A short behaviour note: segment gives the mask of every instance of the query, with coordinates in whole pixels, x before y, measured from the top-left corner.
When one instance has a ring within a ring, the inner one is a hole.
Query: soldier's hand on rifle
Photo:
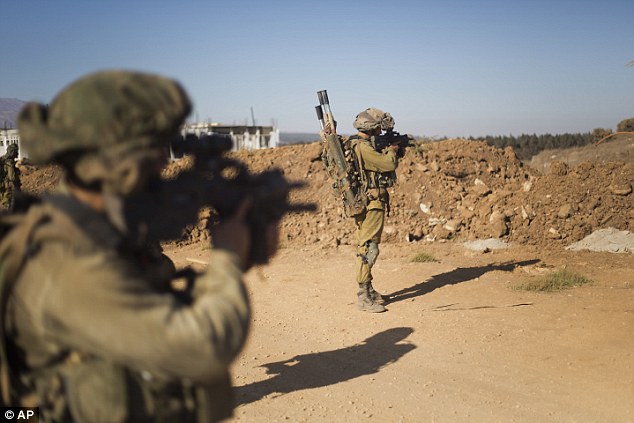
[[[249,262],[249,253],[251,245],[250,229],[246,221],[247,214],[252,205],[252,201],[247,198],[242,201],[234,215],[218,224],[211,229],[213,244],[214,248],[229,250],[237,254],[239,258],[242,270],[247,270],[251,265]]]

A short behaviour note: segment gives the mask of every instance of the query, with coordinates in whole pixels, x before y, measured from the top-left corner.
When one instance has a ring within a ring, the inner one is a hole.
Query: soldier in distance
[[[361,184],[368,198],[368,204],[364,211],[354,216],[356,231],[357,272],[356,281],[358,285],[358,308],[364,311],[375,312],[385,312],[385,297],[377,292],[372,285],[373,279],[371,271],[379,254],[379,246],[384,225],[386,213],[389,209],[389,195],[387,188],[392,186],[396,179],[395,171],[398,165],[398,145],[390,145],[381,151],[377,151],[375,140],[382,132],[382,128],[393,128],[394,121],[390,114],[375,108],[368,108],[357,115],[353,125],[358,132],[349,139],[351,145],[359,159],[361,169],[360,174]]]

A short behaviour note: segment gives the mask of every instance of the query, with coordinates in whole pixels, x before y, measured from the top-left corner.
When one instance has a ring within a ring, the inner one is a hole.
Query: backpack
[[[338,135],[329,135],[327,136],[322,136],[322,160],[325,166],[327,172],[333,182],[332,187],[338,199],[342,202],[346,216],[351,217],[359,214],[365,211],[369,201],[367,195],[367,178],[356,150],[355,145],[356,137],[346,137]]]

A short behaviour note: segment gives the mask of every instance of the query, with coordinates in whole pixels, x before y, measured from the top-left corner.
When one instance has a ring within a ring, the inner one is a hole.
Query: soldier
[[[215,229],[208,270],[191,276],[191,289],[186,296],[171,289],[174,267],[135,236],[132,241],[122,206],[136,192],[146,190],[166,159],[166,147],[190,111],[190,101],[178,83],[160,76],[124,71],[103,71],[81,78],[62,91],[48,107],[29,103],[18,117],[23,146],[34,164],[59,164],[66,174],[57,192],[34,201],[0,243],[0,256],[5,267],[4,282],[13,280],[1,320],[10,374],[4,362],[3,386],[12,388],[3,392],[5,403],[38,406],[45,422],[214,422],[231,416],[233,407],[228,367],[245,344],[251,310],[242,278],[249,251],[249,229],[244,218],[249,206],[246,200],[234,215]],[[277,239],[266,240],[271,252],[277,247]]]
[[[375,312],[385,312],[385,297],[377,292],[372,285],[373,278],[371,270],[379,254],[379,246],[384,225],[385,215],[389,208],[389,194],[386,187],[392,186],[395,180],[395,170],[398,165],[397,151],[399,147],[395,145],[390,145],[382,151],[377,151],[374,141],[382,132],[382,127],[393,127],[393,120],[389,113],[385,113],[378,109],[369,108],[357,115],[353,125],[358,132],[349,139],[361,164],[361,182],[369,201],[365,211],[355,216],[358,266],[356,279],[359,286],[358,295],[358,308],[364,311]]]
[[[0,188],[0,205],[5,209],[10,209],[13,203],[14,192],[20,190],[21,186],[20,177],[20,171],[16,164],[19,149],[17,144],[10,144],[7,148],[6,154],[0,158],[2,169],[2,180]]]

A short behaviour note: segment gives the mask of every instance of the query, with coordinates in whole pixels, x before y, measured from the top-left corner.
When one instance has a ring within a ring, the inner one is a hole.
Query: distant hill
[[[16,126],[17,116],[19,112],[26,103],[26,102],[18,99],[12,98],[0,98],[0,128],[15,128]]]
[[[288,133],[280,132],[280,144],[284,145],[291,144],[298,144],[309,143],[317,141],[320,139],[319,134],[315,133]]]

